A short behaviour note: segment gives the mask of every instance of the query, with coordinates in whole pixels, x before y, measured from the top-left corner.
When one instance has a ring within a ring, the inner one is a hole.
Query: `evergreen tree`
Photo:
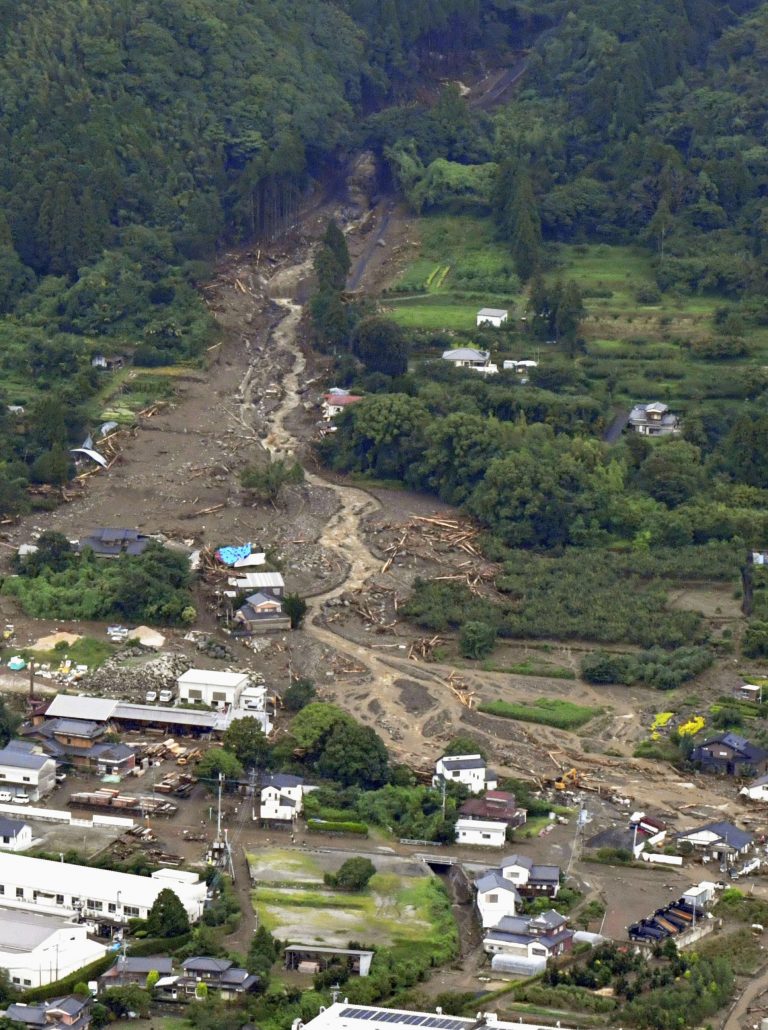
[[[187,913],[183,905],[174,891],[166,887],[159,893],[150,910],[146,927],[148,935],[156,937],[175,937],[189,932],[190,925]]]

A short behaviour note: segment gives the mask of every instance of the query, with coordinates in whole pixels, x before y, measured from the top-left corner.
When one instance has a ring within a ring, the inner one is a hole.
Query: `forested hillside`
[[[0,434],[6,463],[0,507],[6,513],[24,503],[19,489],[27,479],[59,484],[70,474],[66,445],[81,441],[91,419],[85,403],[99,385],[89,362],[93,352],[130,352],[136,365],[156,366],[198,355],[210,340],[211,323],[194,287],[222,244],[272,233],[293,213],[311,177],[321,174],[326,160],[353,147],[352,128],[361,113],[409,89],[420,73],[420,57],[431,46],[472,47],[500,37],[496,8],[513,33],[518,23],[503,3],[310,0],[0,0],[0,316]],[[6,413],[7,404],[26,407],[23,423]]]

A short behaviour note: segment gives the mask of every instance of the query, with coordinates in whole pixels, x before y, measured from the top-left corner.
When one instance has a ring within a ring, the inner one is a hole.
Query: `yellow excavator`
[[[578,789],[582,786],[579,773],[574,767],[569,770],[561,774],[553,783],[554,789],[562,791],[572,789]]]

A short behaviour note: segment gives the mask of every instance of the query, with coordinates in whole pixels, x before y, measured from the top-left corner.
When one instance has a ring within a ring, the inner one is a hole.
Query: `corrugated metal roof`
[[[143,705],[124,702],[118,702],[115,708],[114,718],[118,720],[122,719],[150,723],[159,723],[169,725],[189,725],[212,730],[217,724],[217,714],[213,712],[199,711],[175,707],[167,708],[150,705]]]
[[[246,684],[249,678],[248,674],[243,672],[230,672],[202,669],[191,669],[179,676],[177,681],[180,686],[203,686],[226,687],[234,688]]]
[[[46,712],[46,716],[50,718],[54,717],[102,722],[108,721],[112,716],[117,703],[115,700],[88,696],[75,696],[60,694],[53,699]]]

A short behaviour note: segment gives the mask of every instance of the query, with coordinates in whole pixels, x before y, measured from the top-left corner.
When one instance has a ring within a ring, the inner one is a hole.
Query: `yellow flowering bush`
[[[674,713],[670,712],[661,712],[656,715],[651,726],[651,732],[656,731],[665,727],[673,717]]]
[[[694,716],[678,728],[678,732],[681,736],[694,735],[698,733],[704,728],[706,721],[703,716]]]

